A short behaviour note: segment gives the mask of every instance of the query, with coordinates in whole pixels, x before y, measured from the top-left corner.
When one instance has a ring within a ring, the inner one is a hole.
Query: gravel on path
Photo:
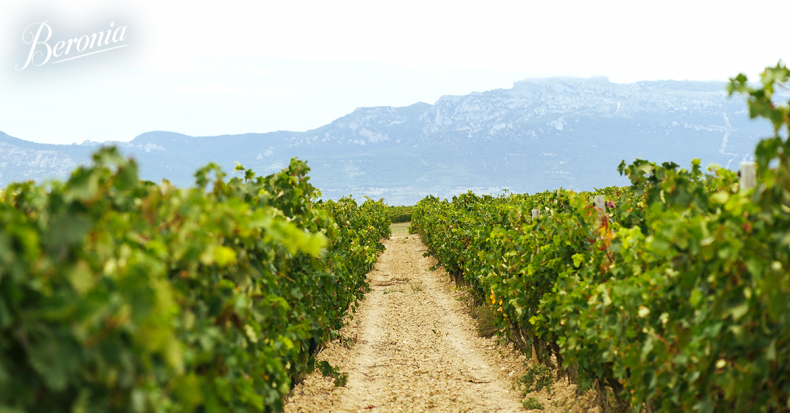
[[[348,375],[347,387],[333,387],[332,378],[322,376],[316,371],[295,388],[285,408],[285,412],[415,412],[431,410],[437,412],[507,412],[524,411],[520,402],[520,394],[511,386],[515,377],[523,372],[525,357],[508,346],[497,346],[495,337],[488,339],[477,336],[474,322],[465,311],[459,294],[442,270],[429,271],[436,259],[423,256],[426,246],[415,236],[395,236],[384,242],[387,249],[379,258],[375,270],[368,275],[371,291],[366,294],[352,320],[340,331],[345,340],[334,341],[317,358],[328,361]]]

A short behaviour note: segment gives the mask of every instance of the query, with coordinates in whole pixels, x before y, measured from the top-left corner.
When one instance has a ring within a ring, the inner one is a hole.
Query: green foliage
[[[415,206],[388,206],[388,215],[392,223],[403,223],[411,221],[412,213]]]
[[[528,399],[522,400],[522,405],[525,410],[544,410],[543,406],[538,400],[533,397],[529,397]]]
[[[522,393],[522,397],[526,397],[527,393],[538,392],[545,388],[550,397],[551,393],[551,386],[553,382],[552,372],[546,365],[534,365],[529,367],[526,373],[517,379],[516,384]]]
[[[327,361],[321,361],[317,363],[317,366],[324,377],[330,376],[334,378],[334,383],[335,387],[342,387],[346,385],[348,379],[347,375],[340,372],[339,368],[331,366]]]
[[[548,365],[554,355],[562,372],[576,365],[581,388],[608,386],[613,392],[616,406],[636,410],[648,405],[659,411],[696,411],[777,412],[790,410],[790,216],[790,142],[778,135],[788,132],[790,107],[771,101],[775,85],[789,81],[790,73],[782,64],[763,72],[761,87],[751,88],[742,74],[731,80],[730,92],[748,94],[751,117],[765,117],[773,122],[776,136],[760,141],[755,151],[758,187],[742,191],[735,173],[712,165],[705,173],[696,159],[688,170],[673,163],[655,164],[641,159],[617,169],[631,180],[631,188],[608,188],[588,194],[562,190],[531,195],[477,196],[468,192],[449,201],[428,197],[416,205],[412,225],[425,239],[430,251],[457,281],[468,283],[479,302],[487,301],[500,313],[496,321],[525,353],[534,346],[537,358]],[[605,215],[591,205],[594,194],[605,194],[609,204]],[[531,209],[541,210],[541,215],[533,220]]]
[[[361,205],[349,199],[315,205],[318,192],[308,181],[306,163],[294,159],[285,170],[262,178],[237,165],[238,176],[228,180],[220,168],[212,164],[196,172],[197,188],[179,190],[164,182],[160,185],[138,180],[136,163],[120,156],[116,149],[101,149],[93,155],[93,166],[76,168],[68,181],[39,185],[29,182],[8,185],[0,201],[0,410],[20,412],[171,412],[280,411],[293,379],[313,369],[318,348],[336,336],[347,308],[353,309],[366,288],[365,277],[383,246],[379,240],[390,235],[384,202],[367,201]]]

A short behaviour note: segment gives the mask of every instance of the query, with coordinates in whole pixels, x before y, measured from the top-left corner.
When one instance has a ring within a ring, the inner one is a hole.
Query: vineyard
[[[673,163],[657,164],[642,160],[620,165],[618,171],[630,179],[632,186],[577,193],[563,189],[531,195],[478,196],[468,192],[447,201],[428,196],[414,208],[411,231],[420,233],[433,255],[457,282],[469,285],[479,303],[486,302],[498,313],[497,323],[503,334],[537,362],[534,368],[550,366],[582,389],[593,388],[604,411],[700,411],[776,412],[790,410],[790,192],[790,141],[779,136],[788,132],[790,108],[770,101],[776,85],[788,81],[788,70],[780,65],[765,70],[760,88],[752,88],[743,74],[731,80],[730,92],[747,94],[751,118],[764,117],[773,122],[776,136],[759,142],[755,153],[757,186],[745,189],[736,173],[713,165],[705,173],[697,160],[686,170]],[[605,205],[595,205],[595,196],[605,195]]]
[[[412,217],[413,206],[388,206],[388,215],[392,223],[403,223],[410,222]]]
[[[430,196],[413,206],[386,206],[383,201],[320,200],[320,192],[309,183],[307,163],[295,159],[282,171],[263,177],[239,165],[230,177],[213,163],[195,172],[195,186],[187,189],[139,180],[137,163],[110,147],[96,151],[91,165],[77,168],[66,182],[22,182],[0,189],[0,413],[188,412],[253,412],[379,409],[510,411],[545,408],[535,398],[518,399],[504,383],[525,385],[524,396],[558,377],[595,396],[593,401],[603,412],[790,412],[790,139],[790,104],[773,103],[774,89],[790,81],[790,71],[782,64],[766,69],[757,87],[741,75],[730,80],[729,93],[747,96],[750,117],[770,120],[775,135],[758,143],[752,163],[744,163],[741,174],[713,165],[704,170],[697,159],[687,169],[673,163],[622,162],[617,169],[632,185],[579,192],[561,189],[533,194],[476,195],[470,192],[445,200]],[[519,357],[505,357],[485,334],[477,334],[462,309],[465,296],[489,315],[500,342],[516,347]],[[411,236],[390,237],[393,222],[411,222]],[[313,391],[318,376],[332,385],[323,393]],[[526,375],[511,376],[526,364]],[[324,349],[337,363],[320,356]]]
[[[196,172],[197,187],[186,190],[139,180],[135,163],[120,156],[116,149],[102,149],[93,155],[93,166],[77,168],[67,182],[11,184],[0,199],[0,412],[179,412],[280,411],[292,386],[316,367],[342,384],[346,377],[328,363],[315,363],[315,354],[338,333],[347,310],[354,310],[367,287],[366,279],[390,231],[385,204],[368,200],[360,205],[350,199],[315,203],[318,192],[308,181],[306,163],[295,160],[283,171],[262,178],[238,165],[232,180],[213,164]]]

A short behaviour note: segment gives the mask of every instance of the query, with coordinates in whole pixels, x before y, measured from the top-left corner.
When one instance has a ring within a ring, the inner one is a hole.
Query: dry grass
[[[391,224],[392,236],[401,235],[409,235],[408,231],[409,225],[410,227],[410,222],[404,222],[406,223],[401,223]]]
[[[493,337],[499,330],[495,324],[496,318],[496,313],[487,305],[485,304],[472,309],[471,313],[472,317],[476,319],[477,328],[477,332],[480,337]]]

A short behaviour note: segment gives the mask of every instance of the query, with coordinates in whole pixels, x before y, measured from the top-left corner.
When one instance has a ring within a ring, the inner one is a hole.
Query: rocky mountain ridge
[[[533,192],[562,187],[580,190],[627,183],[615,170],[621,160],[631,161],[637,157],[657,161],[673,161],[685,166],[693,158],[734,168],[742,160],[748,160],[759,138],[772,134],[768,123],[749,120],[745,104],[739,97],[728,98],[722,83],[689,81],[651,81],[617,85],[602,77],[586,79],[576,78],[525,79],[512,87],[460,96],[442,96],[435,104],[418,103],[405,107],[363,107],[324,126],[305,132],[284,131],[207,137],[194,137],[171,132],[147,132],[126,143],[111,142],[139,160],[143,178],[154,180],[165,178],[178,185],[191,185],[193,171],[212,160],[230,172],[237,161],[261,174],[282,168],[294,155],[309,162],[313,182],[330,199],[345,195],[384,197],[390,204],[411,204],[427,194],[449,196],[467,190]],[[44,145],[20,140],[0,133],[0,187],[13,181],[51,177],[64,179],[75,166],[86,162],[98,142],[86,142],[80,145]]]

